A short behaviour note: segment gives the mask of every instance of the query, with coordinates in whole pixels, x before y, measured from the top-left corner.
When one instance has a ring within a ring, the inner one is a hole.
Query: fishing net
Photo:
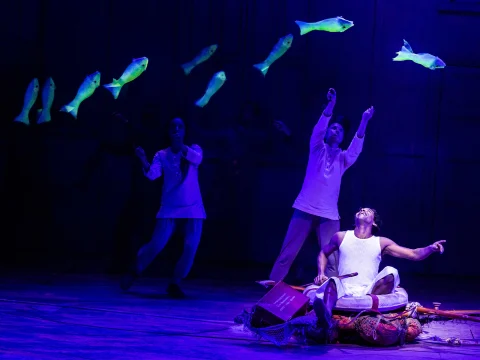
[[[307,315],[295,318],[282,324],[265,327],[256,327],[251,324],[252,314],[245,311],[240,315],[236,317],[235,322],[244,324],[244,326],[258,337],[270,341],[278,346],[287,344],[292,340],[305,343],[311,342],[318,343],[334,342],[338,340],[349,342],[359,338],[371,344],[382,346],[388,346],[396,344],[402,345],[406,342],[412,342],[422,331],[422,327],[419,321],[410,317],[411,312],[366,315],[358,314],[354,316],[333,315],[333,328],[325,329],[320,327],[313,311]]]
[[[316,342],[324,342],[326,338],[325,335],[325,331],[317,326],[317,318],[313,312],[305,316],[301,316],[281,324],[265,327],[256,327],[252,325],[252,314],[245,311],[234,319],[236,323],[241,323],[259,338],[262,338],[271,342],[278,346],[285,345],[292,340],[305,343],[309,340]]]

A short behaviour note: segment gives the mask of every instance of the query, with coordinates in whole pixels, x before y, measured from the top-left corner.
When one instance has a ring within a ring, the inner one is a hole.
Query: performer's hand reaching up
[[[146,155],[144,149],[141,147],[137,147],[135,150],[135,152],[136,156],[142,160],[146,158]]]
[[[374,107],[372,106],[366,110],[363,114],[362,116],[362,120],[363,122],[367,122],[373,117],[374,113]]]
[[[328,91],[327,96],[327,100],[330,102],[336,102],[336,93],[335,89],[331,88]]]

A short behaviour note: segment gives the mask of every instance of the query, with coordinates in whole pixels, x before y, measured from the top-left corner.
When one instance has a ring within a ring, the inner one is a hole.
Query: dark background
[[[133,154],[127,127],[109,118],[111,111],[120,111],[145,132],[135,141],[145,148],[149,157],[165,145],[165,125],[174,116],[184,117],[191,142],[199,143],[206,152],[199,179],[208,217],[192,276],[215,269],[218,277],[225,268],[259,269],[258,276],[266,278],[279,251],[292,213],[291,205],[300,190],[305,172],[310,133],[322,109],[329,86],[338,90],[337,112],[352,118],[354,125],[343,146],[349,143],[364,110],[374,104],[376,112],[367,129],[364,150],[356,164],[344,176],[339,204],[343,230],[352,228],[354,212],[361,206],[375,207],[384,219],[384,235],[407,247],[423,247],[439,239],[447,239],[446,252],[419,263],[388,260],[403,273],[480,275],[480,267],[476,266],[480,244],[477,234],[479,151],[480,20],[476,1],[384,1],[230,0],[166,1],[88,0],[73,2],[57,0],[4,0],[0,20],[1,77],[1,135],[0,185],[2,204],[1,263],[8,267],[48,269],[54,271],[119,272],[141,244],[150,238],[160,200],[161,182],[146,181]],[[102,87],[80,106],[78,121],[57,110],[72,99],[86,75],[100,70],[102,85],[120,76],[133,57],[149,57],[149,69],[136,80],[125,86],[117,101]],[[47,76],[52,76],[57,86],[52,112],[53,122],[36,126],[34,113],[41,103],[41,95],[30,115],[31,127],[11,122],[21,109],[26,86],[36,76],[42,86]],[[447,69],[432,71],[414,63],[391,61],[406,38],[415,52],[435,54],[447,63]],[[294,20],[314,22],[337,15],[353,21],[355,26],[344,33],[313,32],[301,37]],[[273,65],[264,79],[252,65],[265,59],[279,38],[289,33],[295,35],[291,49]],[[224,70],[228,80],[204,109],[195,108],[194,101],[201,97],[213,73]],[[216,42],[220,47],[211,59],[185,76],[179,65],[192,59],[203,48]],[[172,241],[150,272],[164,275],[181,249],[181,237]],[[313,274],[318,247],[312,237],[299,258],[311,265],[309,276]],[[240,124],[242,109],[250,102],[259,107],[255,121]],[[288,124],[293,135],[287,142],[271,125],[275,118]]]

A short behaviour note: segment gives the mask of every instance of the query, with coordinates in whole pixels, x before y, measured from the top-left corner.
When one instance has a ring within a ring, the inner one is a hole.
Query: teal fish
[[[215,44],[210,46],[203,48],[200,53],[192,60],[191,61],[181,65],[185,73],[185,75],[189,75],[193,68],[202,63],[208,60],[214,53],[217,49],[218,45]]]
[[[37,124],[39,124],[51,121],[51,107],[54,99],[54,95],[56,87],[53,79],[50,77],[46,79],[41,92],[42,100],[42,109],[39,109],[38,112]]]
[[[30,111],[34,104],[37,98],[39,90],[39,82],[37,78],[34,78],[29,84],[26,91],[24,98],[24,102],[23,107],[21,113],[13,121],[22,123],[26,125],[30,125],[29,116]]]
[[[119,79],[113,79],[113,82],[109,84],[103,85],[106,89],[110,91],[115,99],[117,99],[120,93],[122,86],[134,80],[140,76],[147,68],[148,64],[148,58],[143,57],[141,58],[134,58],[129,66],[125,70],[122,75]]]
[[[222,87],[226,80],[226,76],[225,72],[221,71],[216,73],[215,73],[209,83],[205,93],[202,98],[196,101],[196,105],[203,108],[209,101],[212,96]]]
[[[95,90],[99,87],[101,75],[97,70],[96,72],[91,74],[87,76],[81,85],[77,93],[75,98],[68,104],[62,107],[60,110],[61,111],[70,113],[76,120],[77,118],[78,110],[81,103],[93,94]]]
[[[278,59],[285,54],[286,51],[291,47],[293,40],[293,35],[289,34],[284,37],[280,38],[264,62],[258,64],[252,65],[261,71],[264,76],[265,76],[270,66]]]
[[[414,53],[411,47],[407,41],[403,39],[404,44],[399,52],[395,53],[398,55],[392,61],[403,61],[410,60],[427,68],[433,70],[446,67],[446,64],[439,58],[430,54],[426,53],[417,53],[419,54]]]
[[[300,35],[303,35],[315,30],[319,31],[334,32],[343,32],[354,26],[353,22],[345,19],[340,16],[339,17],[327,19],[313,23],[308,23],[300,21],[294,21],[299,26],[300,30]]]

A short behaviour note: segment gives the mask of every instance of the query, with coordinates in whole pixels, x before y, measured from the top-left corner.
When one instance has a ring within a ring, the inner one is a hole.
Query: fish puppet
[[[226,76],[225,72],[221,71],[216,73],[215,73],[209,83],[205,93],[202,98],[201,98],[195,102],[195,106],[196,105],[203,108],[206,104],[207,105],[213,95],[222,87],[226,80]]]
[[[142,58],[134,58],[130,64],[125,70],[119,79],[113,79],[113,83],[103,85],[106,89],[112,93],[114,99],[117,99],[123,86],[124,85],[134,80],[140,76],[147,68],[149,59],[143,56]]]
[[[45,123],[51,121],[51,109],[54,98],[54,95],[56,87],[53,79],[50,77],[46,79],[41,91],[42,101],[42,109],[39,109],[38,112],[37,124]]]
[[[189,75],[193,68],[202,63],[208,60],[214,53],[217,49],[218,45],[215,44],[210,46],[203,48],[198,55],[192,60],[191,61],[181,65],[181,66],[185,73],[185,75]]]
[[[293,40],[293,35],[289,34],[281,38],[280,38],[266,59],[266,60],[261,63],[253,65],[256,68],[261,71],[265,77],[270,66],[278,59],[285,54],[286,51],[291,47]]]
[[[411,47],[407,41],[403,40],[404,44],[399,52],[395,53],[398,55],[392,61],[403,61],[410,60],[429,69],[433,70],[446,67],[446,64],[439,58],[430,54],[426,53],[417,53],[419,54],[414,53]]]
[[[300,35],[303,35],[315,30],[319,31],[334,32],[343,32],[354,26],[353,22],[345,19],[340,16],[339,17],[326,19],[313,23],[308,23],[300,21],[294,21],[299,26],[300,30]]]
[[[69,103],[61,108],[60,111],[66,112],[71,114],[76,120],[77,118],[78,110],[81,103],[92,95],[97,88],[99,88],[101,75],[97,70],[96,72],[91,74],[87,76],[81,85],[74,99]]]
[[[34,104],[38,96],[39,88],[39,82],[37,78],[34,78],[29,84],[26,91],[24,98],[24,102],[23,107],[21,113],[13,121],[22,123],[26,125],[30,125],[29,116],[30,111]]]

